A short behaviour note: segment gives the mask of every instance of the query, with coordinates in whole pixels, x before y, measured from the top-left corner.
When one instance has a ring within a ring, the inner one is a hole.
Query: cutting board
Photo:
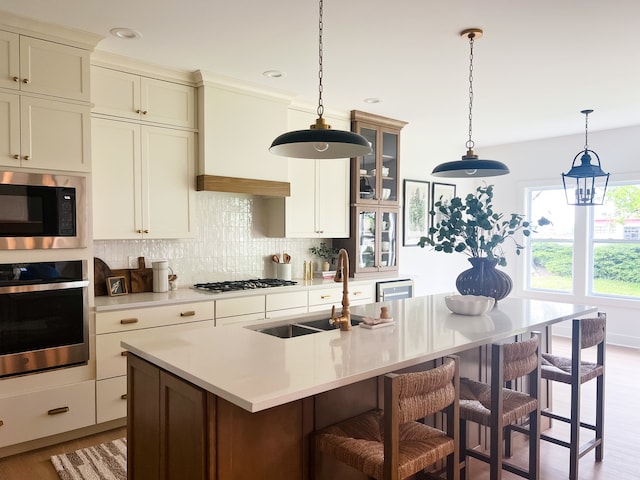
[[[133,293],[149,292],[153,291],[153,270],[150,268],[145,268],[145,261],[144,257],[138,257],[138,269],[130,269],[130,281],[131,287],[130,292]]]
[[[102,260],[100,258],[94,257],[94,296],[107,296],[107,291],[106,280],[108,277],[113,276],[112,272],[106,263]]]

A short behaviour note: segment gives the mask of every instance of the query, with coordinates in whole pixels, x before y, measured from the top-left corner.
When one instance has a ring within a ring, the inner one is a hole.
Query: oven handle
[[[76,281],[53,283],[37,284],[8,286],[0,287],[0,294],[33,292],[44,291],[61,290],[86,287],[90,284],[88,280],[80,280]]]

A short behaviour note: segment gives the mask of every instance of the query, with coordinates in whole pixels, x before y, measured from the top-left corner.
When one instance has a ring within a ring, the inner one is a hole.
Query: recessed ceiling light
[[[268,70],[263,72],[263,76],[271,78],[281,78],[286,76],[286,73],[278,70]]]
[[[114,28],[110,30],[111,34],[119,38],[126,39],[137,39],[142,38],[142,34],[135,30],[128,28],[123,28],[117,27],[119,28]]]
[[[372,97],[368,98],[366,98],[363,100],[365,103],[372,104],[379,103],[382,101],[378,98]]]

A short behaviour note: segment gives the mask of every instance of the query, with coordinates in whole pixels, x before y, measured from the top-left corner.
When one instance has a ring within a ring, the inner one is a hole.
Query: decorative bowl
[[[452,295],[445,297],[445,302],[448,308],[454,313],[462,315],[476,316],[485,314],[495,305],[495,299],[492,297],[473,295]]]

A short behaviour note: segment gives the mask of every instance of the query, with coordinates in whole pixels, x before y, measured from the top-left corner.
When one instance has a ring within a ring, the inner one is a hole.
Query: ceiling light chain
[[[285,133],[277,137],[272,143],[269,152],[291,158],[326,159],[333,159],[352,158],[371,153],[371,144],[361,135],[354,132],[342,130],[333,130],[323,117],[324,109],[322,94],[323,93],[323,0],[319,0],[319,44],[318,51],[319,57],[318,64],[319,68],[318,75],[319,82],[318,89],[318,102],[317,113],[318,117],[308,130],[296,130]]]
[[[585,143],[584,148],[586,152],[588,149],[588,115],[594,111],[590,109],[587,110],[582,110],[581,113],[585,114]]]
[[[470,51],[469,60],[469,116],[468,114],[469,124],[468,131],[469,137],[466,146],[468,150],[473,150],[474,146],[474,142],[472,139],[472,118],[473,96],[473,49],[475,33],[471,33],[469,36]]]
[[[472,111],[474,98],[473,81],[473,75],[474,45],[475,40],[481,38],[483,34],[483,30],[479,28],[469,28],[461,32],[461,36],[469,40],[470,53],[469,54],[469,73],[468,77],[469,83],[468,139],[466,142],[466,153],[462,156],[461,160],[441,163],[434,168],[431,174],[437,177],[464,178],[476,177],[485,177],[509,174],[509,169],[504,163],[493,160],[479,159],[473,150],[475,144],[472,137]]]
[[[322,84],[323,76],[323,0],[319,0],[319,71],[318,76],[319,78],[318,99],[317,115],[321,118],[324,112],[324,108],[322,96],[323,90],[323,82]]]

